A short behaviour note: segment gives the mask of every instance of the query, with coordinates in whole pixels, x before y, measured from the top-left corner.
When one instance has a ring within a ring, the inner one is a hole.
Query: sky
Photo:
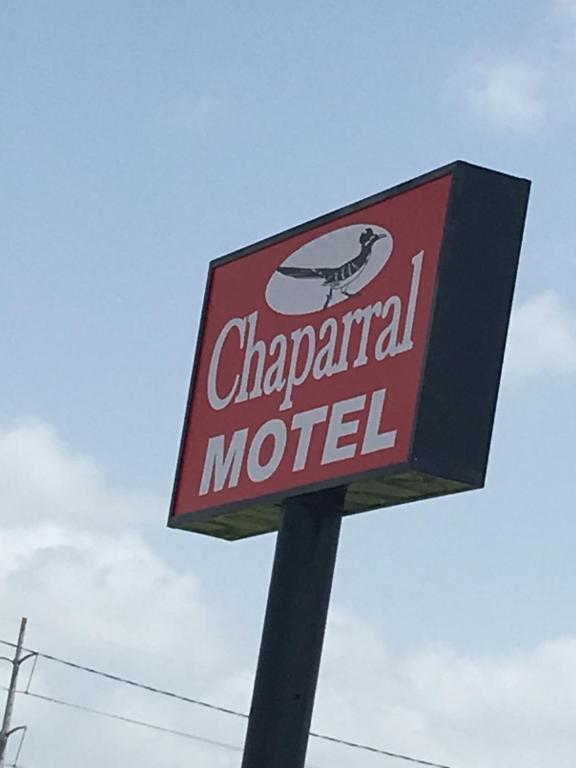
[[[274,7],[262,0],[247,2],[4,0],[0,6],[0,309],[0,640],[15,641],[21,615],[29,618],[27,644],[34,649],[246,713],[249,705],[274,545],[274,534],[234,544],[165,528],[206,274],[209,260],[459,158],[533,180],[486,489],[357,516],[344,521],[313,726],[315,731],[462,768],[572,768],[576,749],[576,631],[572,445],[575,432],[576,340],[574,179],[576,175],[576,3],[572,0],[484,2],[300,0]],[[125,766],[239,767],[242,753],[19,695],[13,724],[29,726],[19,763],[24,768]],[[241,747],[245,720],[124,686],[41,659],[29,691]],[[394,768],[408,763],[312,739],[308,757],[311,766]],[[10,666],[0,661],[0,684],[7,684]]]

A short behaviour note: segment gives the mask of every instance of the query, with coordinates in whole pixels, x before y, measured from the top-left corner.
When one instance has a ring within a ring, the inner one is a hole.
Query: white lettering
[[[286,426],[281,419],[272,419],[262,425],[256,433],[250,446],[247,463],[247,471],[248,475],[253,482],[262,482],[268,479],[277,469],[284,454],[287,440],[287,431]],[[267,438],[273,438],[273,448],[270,457],[266,463],[262,464],[260,460],[260,456],[262,447]]]
[[[345,372],[348,368],[348,351],[349,347],[352,323],[354,322],[354,312],[352,311],[345,314],[342,319],[344,325],[344,329],[338,364],[333,370],[333,373],[338,373]]]
[[[299,429],[300,433],[295,457],[293,467],[293,471],[299,471],[305,468],[308,456],[311,439],[315,425],[325,422],[328,414],[328,406],[324,406],[296,414],[295,414],[292,420],[291,429],[294,430]]]
[[[362,327],[361,338],[359,344],[357,356],[353,364],[355,368],[365,365],[368,361],[367,352],[367,345],[369,340],[371,319],[376,316],[379,316],[382,310],[382,303],[378,302],[363,309],[359,309],[355,311],[354,316],[355,321],[363,323]]]
[[[311,376],[317,381],[348,371],[350,366],[357,368],[367,365],[371,357],[378,362],[413,349],[415,342],[413,336],[425,251],[421,251],[412,258],[412,273],[407,295],[391,295],[381,301],[348,312],[339,318],[329,317],[322,322],[318,331],[310,324],[293,330],[290,335],[279,333],[269,342],[258,338],[258,323],[259,313],[255,311],[243,318],[234,318],[226,323],[217,339],[213,349],[207,379],[207,394],[211,408],[221,411],[233,402],[240,403],[281,393],[278,408],[280,412],[293,408],[295,391]],[[234,345],[230,337],[233,331],[237,331],[238,339]],[[238,363],[238,350],[243,350],[243,359]],[[225,353],[226,365],[222,358]]]
[[[334,360],[336,351],[336,345],[338,334],[338,325],[335,319],[331,317],[323,322],[319,332],[319,339],[323,340],[327,332],[330,331],[330,336],[328,342],[322,347],[318,351],[313,368],[313,377],[318,380],[324,377],[331,377],[337,370]]]
[[[353,443],[343,446],[338,445],[340,439],[347,436],[357,434],[360,420],[356,419],[346,422],[342,421],[346,415],[360,411],[365,407],[366,396],[362,395],[337,402],[333,406],[328,427],[321,464],[323,465],[355,457],[357,444]]]
[[[381,433],[379,432],[386,395],[386,389],[377,390],[372,394],[366,428],[363,441],[361,453],[364,455],[393,447],[396,442],[397,430],[392,430]]]
[[[409,297],[407,315],[403,338],[401,344],[396,350],[396,354],[411,350],[414,345],[412,337],[413,326],[418,296],[424,255],[424,251],[421,251],[412,258],[413,272]]]
[[[292,398],[292,392],[294,387],[299,386],[305,381],[309,374],[314,360],[315,348],[315,334],[312,326],[306,326],[291,333],[291,338],[293,343],[287,378],[285,394],[283,401],[279,409],[280,411],[285,410],[291,407],[293,403]],[[303,338],[307,338],[307,353],[305,362],[301,370],[300,374],[297,374],[298,361],[301,345]]]
[[[233,384],[228,394],[221,398],[218,394],[217,389],[217,384],[218,368],[223,347],[227,337],[231,330],[237,328],[240,336],[240,348],[243,348],[246,322],[244,318],[233,318],[225,324],[220,333],[214,347],[209,369],[207,383],[207,392],[209,403],[214,410],[221,410],[228,406],[234,397],[236,389],[238,385],[238,375],[235,376]]]
[[[258,312],[253,312],[247,317],[248,323],[248,335],[245,352],[240,390],[236,398],[235,402],[243,402],[249,398],[252,399],[262,395],[262,380],[266,355],[266,344],[261,340],[255,341],[256,330],[258,317]],[[253,357],[257,358],[254,382],[251,392],[249,394],[248,389]]]
[[[212,481],[214,477],[213,490],[216,492],[221,491],[227,482],[228,487],[236,487],[238,483],[249,429],[245,428],[234,432],[226,455],[224,455],[225,435],[220,435],[209,438],[199,492],[199,496],[209,493]]]
[[[400,297],[393,295],[387,299],[382,309],[382,318],[385,319],[392,307],[392,318],[390,322],[379,335],[376,342],[374,352],[376,360],[380,361],[389,356],[391,357],[397,354],[398,348],[397,344],[402,307]]]
[[[263,386],[264,394],[269,395],[275,391],[281,391],[285,384],[284,370],[286,361],[287,347],[287,342],[286,338],[282,333],[273,338],[270,344],[269,353],[272,357],[275,353],[276,348],[278,348],[278,357],[270,366],[266,372]]]
[[[397,444],[397,429],[381,430],[387,390],[379,388],[370,395],[363,394],[336,402],[331,406],[325,405],[294,414],[289,425],[278,417],[265,422],[253,433],[249,427],[235,431],[228,441],[225,435],[212,436],[208,441],[200,485],[199,495],[237,487],[244,468],[248,479],[254,483],[261,483],[270,479],[278,469],[287,453],[293,457],[292,472],[296,473],[304,470],[321,455],[321,465],[352,459],[358,454],[366,455],[392,448]],[[366,417],[362,434],[360,430],[360,412]]]

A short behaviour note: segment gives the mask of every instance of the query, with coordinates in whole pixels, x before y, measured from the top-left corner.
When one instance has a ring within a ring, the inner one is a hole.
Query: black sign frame
[[[202,339],[213,272],[216,267],[308,230],[448,175],[452,178],[440,252],[431,317],[408,460],[403,463],[297,488],[298,495],[347,485],[343,515],[484,487],[503,359],[531,182],[460,160],[224,256],[210,262],[199,333]],[[293,490],[179,515],[174,513],[201,344],[197,345],[168,523],[169,526],[232,540],[278,530],[284,501],[295,494]]]

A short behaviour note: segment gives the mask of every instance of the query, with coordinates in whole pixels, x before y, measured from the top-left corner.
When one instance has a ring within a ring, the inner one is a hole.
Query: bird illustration
[[[323,308],[326,309],[329,305],[335,290],[339,290],[343,295],[349,298],[359,294],[358,290],[354,295],[345,290],[351,283],[357,279],[366,266],[370,258],[374,244],[379,240],[386,237],[386,233],[377,235],[372,228],[368,227],[359,236],[360,251],[356,256],[337,267],[318,267],[314,268],[281,266],[275,270],[282,275],[298,279],[312,279],[323,280],[322,286],[328,286],[328,292]]]

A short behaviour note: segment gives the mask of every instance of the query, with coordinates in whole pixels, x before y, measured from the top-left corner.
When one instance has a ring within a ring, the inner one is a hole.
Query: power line
[[[385,750],[363,744],[316,733],[310,731],[310,736],[340,745],[363,750],[389,757],[398,759],[432,768],[454,768],[450,766],[412,757],[406,755]]]
[[[56,698],[31,692],[27,690],[17,690],[18,694],[46,702],[55,704],[76,710],[129,724],[143,727],[154,731],[189,739],[198,742],[211,746],[218,747],[232,751],[239,752],[243,751],[241,747],[176,729],[169,728],[145,721],[105,711],[84,706],[79,704]],[[310,763],[306,763],[306,768],[319,768]],[[24,767],[13,764],[5,768],[22,768]],[[6,690],[6,686],[0,686],[0,689]]]
[[[71,668],[144,690],[215,711],[245,719],[248,719],[248,715],[240,711],[220,706],[207,702],[126,678],[73,662],[42,652],[25,649],[28,653],[34,653],[39,657]],[[310,731],[310,737],[331,743],[380,755],[431,768],[455,768],[448,765],[417,758],[401,753],[382,749],[372,746]],[[0,643],[14,648],[14,644],[0,639]],[[39,696],[28,692],[22,692],[31,695]]]
[[[87,666],[78,664],[52,655],[36,651],[29,651],[44,659],[58,663],[73,669],[86,672],[95,675],[120,683],[172,698],[180,701],[223,713],[247,719],[248,715],[239,711],[216,705],[203,701],[126,678]],[[14,648],[14,644],[0,639],[0,643]]]
[[[17,690],[18,694],[51,703],[92,714],[127,723],[144,727],[153,730],[189,739],[210,745],[234,751],[241,751],[240,747],[175,729],[169,728],[152,723],[88,707],[78,704],[24,690]],[[0,686],[1,689],[6,690],[5,686]]]

